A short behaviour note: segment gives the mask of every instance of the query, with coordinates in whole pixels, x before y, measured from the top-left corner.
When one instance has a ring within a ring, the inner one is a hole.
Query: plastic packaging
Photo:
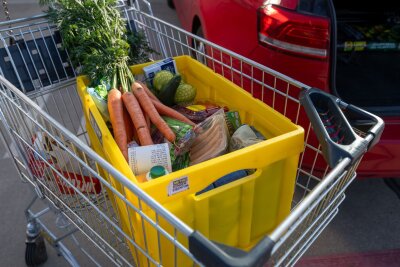
[[[238,111],[229,111],[225,112],[225,117],[229,132],[230,135],[232,136],[235,131],[242,125],[239,113]]]
[[[171,129],[176,135],[176,139],[174,143],[168,142],[160,132],[159,130],[154,127],[152,130],[152,136],[153,142],[157,144],[166,142],[169,144],[169,148],[172,167],[172,171],[176,171],[185,168],[189,166],[189,151],[194,140],[196,135],[193,130],[193,126],[177,120],[167,117],[163,116],[163,118]]]
[[[61,193],[68,194],[75,194],[75,189],[71,188],[71,185],[83,193],[90,194],[97,194],[101,192],[102,188],[99,179],[91,176],[87,169],[82,169],[75,159],[74,157],[78,157],[82,159],[83,155],[74,150],[68,140],[54,140],[48,137],[46,133],[38,131],[32,138],[32,143],[33,149],[27,150],[27,156],[29,167],[33,175],[40,179],[47,179],[50,174]],[[85,159],[86,163],[93,169],[95,165],[93,161]],[[68,179],[69,184],[65,182],[64,178]],[[74,151],[74,155],[69,154]],[[60,173],[63,177],[62,179]]]
[[[190,153],[190,166],[213,158],[219,156],[223,154],[227,151],[229,134],[225,119],[224,109],[221,109],[201,123],[195,126],[194,131],[196,133],[196,137],[191,148]]]
[[[214,104],[208,103],[199,103],[195,105],[183,106],[175,106],[174,109],[181,113],[192,121],[196,123],[199,123],[203,121],[207,118],[211,116],[222,108],[222,107],[219,106]],[[227,107],[223,107],[225,111],[228,111]]]
[[[94,88],[90,87],[86,89],[88,93],[92,98],[96,106],[99,110],[103,118],[106,122],[110,120],[107,103],[108,102],[98,95]]]
[[[107,103],[107,99],[108,91],[111,89],[109,80],[105,79],[101,79],[98,85],[93,88],[94,87],[88,87],[87,90],[88,93],[92,98],[96,106],[99,110],[105,121],[107,122],[110,120]]]
[[[178,156],[188,152],[195,138],[195,134],[192,126],[183,122],[167,117],[163,116],[162,118],[164,119],[173,132],[174,132],[176,136],[176,140],[173,145],[174,151],[173,150],[174,155]]]
[[[229,145],[229,151],[234,151],[263,141],[265,139],[258,138],[257,134],[255,133],[249,125],[245,124],[244,124],[235,131],[230,140]]]

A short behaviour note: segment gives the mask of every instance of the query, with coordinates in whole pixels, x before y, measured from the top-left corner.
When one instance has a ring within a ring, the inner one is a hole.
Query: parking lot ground
[[[344,267],[348,266],[373,267],[383,266],[386,267],[398,267],[400,260],[400,249],[395,249],[391,250],[387,250],[370,252],[352,253],[323,256],[319,256],[307,258],[299,261],[296,265],[296,267],[335,267],[339,266]]]

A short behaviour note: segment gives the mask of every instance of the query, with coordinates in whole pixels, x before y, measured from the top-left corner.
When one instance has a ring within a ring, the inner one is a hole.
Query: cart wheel
[[[47,260],[47,253],[45,243],[43,237],[39,235],[35,240],[26,242],[25,261],[27,266],[36,266],[43,263]]]

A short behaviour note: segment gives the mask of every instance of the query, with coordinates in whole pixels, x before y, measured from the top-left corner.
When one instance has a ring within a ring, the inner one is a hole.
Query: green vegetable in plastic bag
[[[100,79],[100,80],[98,85],[94,87],[88,87],[87,90],[88,93],[92,98],[96,106],[100,112],[103,117],[103,119],[107,122],[110,120],[107,103],[108,90],[109,91],[111,87],[110,84],[109,79],[105,78]]]
[[[170,144],[170,154],[172,165],[173,172],[174,171],[188,167],[190,162],[189,157],[189,150],[195,138],[195,134],[192,126],[183,122],[167,117],[163,116],[163,118],[175,134],[176,136],[176,141]]]

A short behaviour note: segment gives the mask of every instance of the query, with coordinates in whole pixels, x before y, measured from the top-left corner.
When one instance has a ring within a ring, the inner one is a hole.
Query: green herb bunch
[[[138,40],[133,39],[142,36],[131,33],[127,34],[126,22],[121,16],[120,12],[116,6],[116,0],[39,0],[41,4],[50,4],[48,12],[50,21],[57,25],[63,40],[64,47],[68,50],[72,62],[76,67],[79,63],[82,67],[82,72],[90,77],[93,83],[97,83],[103,78],[107,78],[111,83],[112,88],[122,87],[122,91],[128,91],[131,83],[134,82],[134,78],[129,69],[128,64],[132,63],[131,56],[136,56],[135,61],[140,61],[137,56],[146,57],[146,52],[151,51],[148,47],[145,39]],[[136,51],[136,54],[128,42],[133,40],[139,43],[132,46]],[[143,51],[137,55],[138,51]]]

